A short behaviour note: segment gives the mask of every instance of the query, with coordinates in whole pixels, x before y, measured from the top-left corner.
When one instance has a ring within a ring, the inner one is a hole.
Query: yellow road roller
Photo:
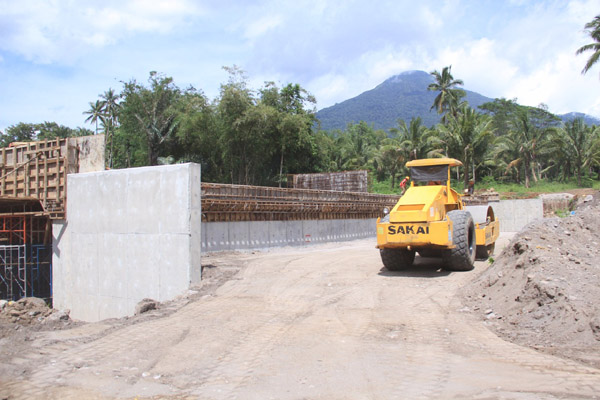
[[[499,235],[499,222],[495,217],[492,206],[478,206],[472,210],[464,206],[461,195],[450,186],[451,168],[462,166],[461,161],[450,158],[433,158],[409,161],[406,165],[410,171],[410,186],[391,211],[384,209],[384,217],[377,220],[377,243],[384,266],[391,271],[403,270],[413,264],[416,252],[423,257],[441,257],[443,269],[454,271],[467,271],[473,269],[475,259],[486,259],[494,252],[494,245]]]

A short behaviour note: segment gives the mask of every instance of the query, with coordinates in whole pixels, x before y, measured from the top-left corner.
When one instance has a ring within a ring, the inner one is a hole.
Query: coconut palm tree
[[[412,118],[408,126],[404,120],[398,120],[398,128],[394,128],[390,130],[393,133],[398,135],[398,141],[400,142],[400,146],[408,151],[407,159],[411,160],[437,156],[436,152],[431,150],[431,144],[429,139],[431,135],[430,131],[423,125],[420,117]]]
[[[95,103],[89,102],[90,109],[82,114],[90,115],[85,119],[85,122],[89,122],[93,124],[95,123],[95,134],[98,135],[98,122],[104,123],[105,116],[104,113],[104,103],[97,99]]]
[[[435,99],[433,104],[430,109],[436,109],[439,115],[450,110],[454,115],[454,111],[458,108],[460,101],[466,94],[464,90],[456,88],[464,84],[462,80],[454,78],[451,73],[451,65],[443,68],[441,74],[439,71],[435,70],[429,73],[434,77],[435,81],[428,86],[428,90],[433,91],[438,91],[439,93]]]
[[[373,164],[378,173],[385,175],[389,174],[391,178],[391,189],[395,189],[396,176],[402,169],[406,160],[406,153],[397,140],[392,138],[387,138],[382,141],[382,144],[373,158]]]
[[[578,49],[576,53],[578,55],[584,52],[592,51],[592,55],[590,57],[587,61],[582,71],[582,75],[583,74],[587,73],[590,68],[599,61],[600,57],[600,15],[597,15],[592,21],[588,22],[585,26],[585,30],[593,40],[593,43],[587,44]]]
[[[582,119],[579,118],[565,123],[563,127],[557,129],[553,142],[556,150],[556,154],[560,157],[559,161],[562,168],[563,178],[570,176],[573,169],[577,179],[578,186],[582,186],[582,173],[586,168],[598,163],[598,140],[597,129],[586,126]]]
[[[514,143],[518,144],[519,148],[519,157],[508,164],[511,165],[522,165],[524,170],[525,186],[530,188],[530,177],[537,183],[538,179],[536,171],[543,157],[550,154],[554,151],[553,141],[556,134],[556,126],[540,125],[536,123],[535,116],[530,112],[519,112],[509,134],[512,136]]]
[[[468,187],[470,173],[472,173],[472,179],[475,180],[476,168],[484,163],[487,154],[494,139],[492,122],[492,118],[487,115],[480,114],[470,107],[466,106],[462,106],[456,115],[449,118],[447,124],[438,124],[437,129],[439,134],[438,141],[446,150],[448,156],[458,159],[463,163],[464,171],[464,189]]]
[[[116,94],[112,88],[109,88],[109,90],[104,92],[104,94],[100,96],[103,100],[101,101],[103,114],[105,119],[103,125],[105,132],[105,143],[109,141],[109,146],[107,146],[109,152],[108,163],[110,168],[112,168],[114,147],[114,131],[118,126],[118,121],[120,106],[118,102],[120,96]]]

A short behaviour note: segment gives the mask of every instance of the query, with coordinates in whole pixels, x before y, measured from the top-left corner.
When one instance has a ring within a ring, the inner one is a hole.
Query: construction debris
[[[56,310],[49,307],[43,299],[32,297],[26,297],[16,301],[0,301],[0,323],[4,324],[9,323],[19,325],[27,325],[48,324],[60,321],[65,322],[69,321],[69,310]]]

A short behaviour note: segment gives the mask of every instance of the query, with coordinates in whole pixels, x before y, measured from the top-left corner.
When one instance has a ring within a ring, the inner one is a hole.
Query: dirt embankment
[[[487,270],[465,288],[464,301],[469,308],[480,313],[493,330],[505,339],[546,352],[579,361],[600,368],[600,196],[597,192],[577,207],[573,214],[563,218],[549,218],[533,222],[517,235]]]

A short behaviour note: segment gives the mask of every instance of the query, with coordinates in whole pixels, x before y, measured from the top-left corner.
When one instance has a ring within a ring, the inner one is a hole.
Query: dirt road
[[[478,262],[475,271],[459,273],[441,272],[433,261],[417,257],[418,266],[408,271],[393,273],[383,270],[372,239],[350,242],[253,254],[212,256],[206,262],[218,266],[245,265],[237,275],[210,295],[205,295],[172,312],[148,316],[120,325],[109,322],[84,325],[71,330],[37,333],[27,351],[3,362],[0,378],[0,399],[102,399],[106,398],[233,399],[436,399],[442,398],[515,399],[595,398],[600,392],[600,371],[503,341],[460,304],[459,288],[487,268],[487,263]]]

